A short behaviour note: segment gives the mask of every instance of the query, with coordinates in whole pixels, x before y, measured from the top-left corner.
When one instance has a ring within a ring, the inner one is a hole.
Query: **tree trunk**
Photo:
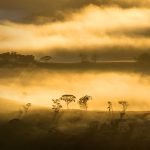
[[[67,102],[67,109],[69,109],[69,104]]]

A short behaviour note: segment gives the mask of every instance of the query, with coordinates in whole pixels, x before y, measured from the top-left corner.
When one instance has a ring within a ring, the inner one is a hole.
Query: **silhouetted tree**
[[[95,53],[94,55],[92,55],[91,59],[95,64],[97,62],[98,58],[98,57]]]
[[[67,109],[69,109],[69,105],[71,102],[75,102],[76,98],[74,95],[63,95],[60,97],[60,101],[61,100],[65,101],[67,105]]]
[[[108,101],[108,107],[107,108],[109,112],[110,117],[112,118],[113,113],[113,109],[112,102],[110,101]]]
[[[120,119],[122,120],[124,117],[126,113],[126,111],[129,105],[127,101],[121,101],[117,102],[121,105],[122,105],[122,111],[120,113]]]
[[[26,115],[28,111],[32,104],[30,103],[28,103],[24,106],[23,107],[25,113]]]
[[[11,63],[26,63],[26,64],[35,62],[35,57],[32,55],[25,55],[19,54],[15,52],[8,52],[0,54],[0,62]]]
[[[48,62],[53,58],[50,56],[44,56],[40,58],[40,61],[43,62]]]
[[[89,58],[87,54],[83,54],[83,53],[78,56],[81,58],[81,62],[84,63],[88,63],[89,62]]]
[[[48,132],[50,133],[56,131],[57,131],[57,125],[58,121],[62,114],[60,113],[59,113],[62,108],[62,106],[60,102],[60,99],[52,99],[52,104],[53,102],[52,106],[52,110],[54,110],[54,113],[52,117],[52,123],[50,124],[50,128]]]
[[[87,110],[88,106],[87,103],[91,98],[92,100],[92,97],[88,95],[84,95],[86,96],[81,97],[78,102],[81,108],[82,108],[86,110]]]
[[[62,105],[60,103],[60,99],[52,99],[53,105],[52,103],[52,108],[55,112],[59,112],[62,107]]]

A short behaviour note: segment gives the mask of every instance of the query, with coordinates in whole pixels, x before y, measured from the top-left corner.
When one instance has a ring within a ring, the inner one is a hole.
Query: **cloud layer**
[[[65,49],[70,51],[83,49],[87,50],[92,49],[97,49],[101,50],[105,47],[106,48],[117,46],[115,47],[131,47],[139,49],[146,49],[150,47],[149,32],[150,34],[150,27],[149,23],[150,19],[150,10],[145,8],[136,8],[124,9],[116,7],[112,7],[102,8],[94,5],[90,5],[80,10],[78,13],[72,13],[69,15],[66,14],[64,21],[60,21],[48,23],[40,25],[30,24],[21,24],[9,22],[2,22],[0,26],[1,37],[0,38],[1,50],[13,49],[16,50],[26,50],[39,51],[44,50],[51,51],[59,49]]]
[[[71,54],[84,52],[89,53],[95,53],[102,54],[106,56],[113,56],[113,54],[121,58],[122,51],[125,57],[134,56],[142,52],[148,51],[150,47],[150,9],[149,11],[150,4],[150,0],[143,1],[137,0],[132,1],[130,0],[109,0],[111,1],[98,0],[90,1],[92,0],[84,1],[62,0],[60,3],[51,1],[42,1],[38,0],[36,6],[34,5],[35,1],[33,0],[30,3],[31,7],[27,7],[29,4],[15,0],[13,1],[13,5],[8,4],[6,0],[6,2],[0,2],[2,11],[0,11],[1,20],[0,27],[0,51],[6,51],[10,50],[19,51],[30,53],[30,52],[41,53],[56,53],[58,54],[64,52],[73,53]],[[25,12],[30,16],[32,16],[30,21],[27,23],[23,23],[21,20],[21,16],[25,16]],[[49,13],[44,13],[44,11],[37,9],[41,4],[45,7],[41,7],[41,9],[45,8],[46,12],[47,7],[46,6],[46,2],[49,7]],[[34,14],[31,10],[37,10],[40,15]],[[11,15],[11,11],[16,12]],[[11,18],[15,19],[14,23]],[[21,13],[16,13],[20,11]],[[9,9],[9,11],[5,10]],[[19,20],[22,22],[21,24]]]

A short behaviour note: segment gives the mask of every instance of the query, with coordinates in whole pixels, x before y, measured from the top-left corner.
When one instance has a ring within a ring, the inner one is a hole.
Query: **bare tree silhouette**
[[[121,101],[117,102],[121,105],[122,105],[122,111],[120,113],[120,119],[122,120],[124,117],[126,113],[126,111],[129,105],[127,101]]]
[[[86,96],[81,97],[78,102],[81,108],[82,108],[86,110],[87,110],[88,106],[87,103],[91,98],[92,100],[92,97],[88,95],[84,95]]]
[[[52,109],[56,112],[59,112],[62,107],[62,105],[60,103],[60,99],[52,99],[53,103],[52,105]]]
[[[71,102],[75,102],[76,98],[74,95],[63,95],[60,97],[60,101],[61,100],[65,101],[67,105],[67,109],[69,109],[69,105]]]

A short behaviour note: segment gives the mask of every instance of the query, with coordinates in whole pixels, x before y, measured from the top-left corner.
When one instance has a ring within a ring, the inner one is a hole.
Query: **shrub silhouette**
[[[120,119],[122,120],[124,117],[126,113],[126,111],[128,107],[128,105],[129,105],[127,101],[121,101],[117,102],[121,105],[122,105],[122,111],[120,113]]]
[[[109,114],[110,119],[112,119],[113,115],[113,109],[112,102],[110,101],[108,101],[108,107],[107,107]]]
[[[31,103],[27,103],[24,107],[23,105],[24,113],[27,114],[29,110],[29,108],[30,108],[32,104]]]
[[[84,95],[86,96],[81,97],[78,102],[81,108],[82,108],[86,110],[87,110],[88,106],[87,103],[91,98],[92,100],[92,97],[88,95]]]
[[[53,108],[54,112],[59,112],[62,107],[62,105],[60,103],[60,99],[52,99],[53,105],[52,106],[52,110]]]

